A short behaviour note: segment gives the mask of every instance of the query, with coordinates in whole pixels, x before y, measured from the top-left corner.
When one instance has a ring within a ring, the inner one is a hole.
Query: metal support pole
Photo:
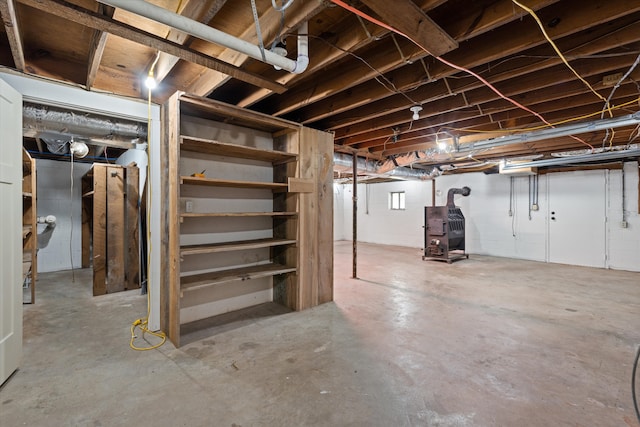
[[[434,179],[432,179],[432,197],[431,206],[435,206],[436,204],[436,180]]]
[[[353,222],[352,226],[353,234],[353,252],[352,278],[357,279],[357,203],[358,199],[357,194],[357,155],[353,154],[353,195],[352,199],[353,203]]]

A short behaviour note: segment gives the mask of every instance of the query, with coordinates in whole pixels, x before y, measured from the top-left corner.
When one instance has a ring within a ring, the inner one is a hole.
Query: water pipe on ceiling
[[[211,42],[239,52],[257,60],[263,61],[263,55],[266,63],[293,73],[299,74],[305,71],[309,64],[308,47],[308,22],[301,24],[298,31],[298,55],[296,60],[289,59],[271,51],[252,44],[244,40],[223,32],[204,24],[142,0],[98,0],[102,3],[113,6],[166,25],[203,40]]]

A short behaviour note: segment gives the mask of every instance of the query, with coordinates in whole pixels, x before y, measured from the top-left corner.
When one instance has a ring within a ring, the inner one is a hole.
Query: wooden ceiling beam
[[[563,83],[562,91],[575,94],[584,92],[585,88],[583,83],[576,80],[572,73],[561,66],[557,66],[539,73],[536,80],[525,85],[517,85],[521,82],[519,78],[511,82],[514,88],[510,87],[508,92],[504,87],[506,95],[525,105],[532,105],[538,102],[543,102],[549,94],[545,88],[554,88],[559,91],[558,86]],[[423,104],[423,109],[420,113],[421,117],[420,121],[414,122],[414,126],[419,128],[422,120],[442,114],[471,107],[475,108],[480,105],[501,99],[497,94],[487,87],[480,87],[471,91],[465,92],[465,96],[451,96]],[[382,119],[376,119],[366,122],[359,123],[348,128],[349,134],[354,135],[365,134],[360,136],[366,139],[366,133],[385,128],[392,128],[410,119],[408,110],[394,113]],[[600,62],[601,66],[597,72],[605,72],[612,69],[613,63],[605,60]],[[596,86],[599,82],[599,78],[592,78],[585,76],[586,80]],[[337,131],[335,137],[336,141],[342,140],[343,135],[339,135]]]
[[[12,54],[15,67],[19,71],[24,72],[25,68],[25,60],[22,40],[17,18],[14,0],[0,0],[0,12],[9,42],[10,47]]]
[[[402,143],[381,145],[380,148],[369,150],[372,154],[380,155],[384,157],[395,155],[401,155],[405,153],[418,150],[430,150],[437,149],[435,133],[428,137],[407,141]],[[460,147],[479,141],[506,135],[500,129],[496,129],[495,124],[487,123],[481,126],[476,126],[475,129],[484,131],[481,133],[472,133],[465,135],[459,137],[459,141]],[[603,132],[593,132],[582,134],[577,136],[594,146],[602,145],[605,133]],[[555,120],[559,121],[567,118],[566,113],[561,111],[552,115]],[[615,136],[622,132],[631,131],[635,126],[630,126],[629,128],[619,129],[615,130]],[[571,137],[563,137],[573,142],[574,147],[582,145]],[[440,134],[440,141],[451,141],[451,136],[443,136]],[[530,126],[535,126],[535,123],[525,123],[522,127],[526,128]],[[505,151],[510,147],[521,145],[519,144],[512,144],[504,147]],[[533,148],[534,142],[521,144]],[[593,112],[584,106],[580,111],[589,112]],[[479,153],[483,149],[477,149]],[[465,155],[465,152],[461,152],[461,155]],[[580,148],[588,147],[585,145]],[[468,150],[466,154],[470,154]],[[599,140],[596,135],[599,135]]]
[[[391,127],[399,125],[408,121],[407,108],[403,97],[397,96],[374,102],[369,106],[354,109],[349,115],[345,113],[337,116],[336,119],[344,123],[355,122],[346,126],[335,129],[335,138],[340,139],[355,136],[362,133],[371,132],[373,123],[377,128]],[[469,83],[464,80],[450,80],[447,86],[441,81],[424,86],[413,92],[413,96],[420,98],[422,105],[431,104],[453,93],[460,93],[483,88],[483,84],[475,79]],[[529,75],[536,79],[548,69],[566,69],[563,64],[550,67],[553,63],[560,64],[560,59],[552,61],[546,60],[539,62],[533,62],[529,65],[521,66],[521,62],[514,62],[514,68],[506,71],[496,71],[485,73],[485,78],[494,83],[504,82],[510,79],[516,79],[516,85]],[[601,41],[593,41],[588,49],[574,49],[575,54],[588,55],[602,52],[621,45],[620,33],[612,32],[610,38]],[[600,69],[587,71],[599,63],[592,59],[573,60],[578,64],[580,73],[588,73],[601,72]],[[640,40],[640,21],[625,28],[624,35]],[[625,61],[620,57],[611,59],[610,65],[616,64],[620,67],[626,66],[628,59],[633,58],[630,54]],[[360,117],[372,117],[367,121],[357,120]],[[547,84],[553,84],[552,76]],[[530,90],[535,90],[539,86],[533,86]],[[606,69],[611,68],[605,64]]]
[[[255,71],[262,75],[273,78],[284,84],[292,84],[346,56],[351,52],[361,49],[387,35],[390,31],[364,20],[359,20],[355,14],[347,14],[344,19],[340,20],[336,25],[322,32],[322,41],[311,38],[310,43],[311,61],[307,70],[302,74],[289,73],[284,75],[270,67],[260,64]],[[237,102],[237,106],[248,107],[264,99],[272,93],[259,89]],[[445,3],[447,0],[423,0],[420,4],[421,10],[430,10]]]
[[[489,118],[490,122],[498,124],[511,119],[528,118],[534,118],[527,112],[517,108],[507,101],[500,99],[495,101],[483,104],[478,108],[455,111],[439,115],[414,123],[411,131],[407,131],[408,126],[398,127],[397,133],[399,140],[404,141],[424,137],[427,132],[432,134],[439,129],[444,129],[448,126],[453,126],[465,128],[473,126],[472,121],[481,117]],[[559,90],[556,86],[540,90],[540,97],[546,96],[544,102],[529,105],[528,106],[542,115],[568,108],[576,108],[591,104],[592,112],[598,107],[592,105],[595,98],[586,87],[581,94],[575,94],[571,91]],[[342,141],[343,145],[349,145],[360,149],[373,147],[381,143],[375,144],[371,141],[381,141],[394,136],[393,129],[386,128],[363,135],[369,139],[346,139]],[[638,96],[638,90],[634,84],[624,84],[616,91],[613,104],[619,104],[621,99],[625,101],[632,96]],[[571,111],[577,115],[580,115],[575,111]]]
[[[108,33],[104,31],[95,30],[93,35],[90,48],[86,82],[86,89],[90,90],[95,82],[106,44]],[[98,12],[112,19],[115,9],[105,5],[99,2],[99,8]]]
[[[210,0],[206,1],[198,0],[191,0],[186,2],[178,13],[184,16],[204,24],[208,24],[226,3],[229,0]],[[180,58],[161,51],[156,68],[156,79],[159,83],[169,74],[180,60]],[[189,47],[194,37],[173,28],[170,29],[166,39],[180,45]],[[268,93],[273,93],[269,90]]]
[[[108,32],[112,34],[172,55],[179,57],[184,60],[210,69],[218,70],[240,80],[281,93],[287,90],[284,86],[272,81],[265,79],[261,76],[249,73],[227,63],[182,46],[136,28],[116,21],[112,19],[62,0],[18,0],[20,3],[81,24],[94,29]]]
[[[390,94],[388,86],[384,88],[377,80],[380,72],[386,72],[396,69],[389,79],[397,89],[402,90],[403,82],[414,84],[416,79],[409,81],[404,74],[407,70],[407,60],[412,63],[409,67],[424,76],[425,83],[428,79],[428,74],[418,60],[428,55],[424,51],[406,39],[396,38],[400,44],[402,52],[401,56],[393,40],[388,37],[365,50],[353,52],[358,56],[366,58],[370,66],[352,61],[346,65],[342,62],[334,63],[332,67],[323,70],[323,79],[319,83],[318,79],[310,78],[289,90],[286,97],[272,97],[255,107],[272,115],[284,115],[296,110],[289,118],[305,123],[317,121],[324,117],[350,109],[354,101],[356,106],[365,104],[369,101],[379,99]],[[460,29],[461,34],[453,34],[454,38],[461,40],[469,39],[485,32],[485,25],[493,27],[497,21],[508,23],[518,18],[512,13],[508,14],[501,10],[502,15],[496,18],[491,9],[479,18],[479,22],[471,31]],[[373,85],[374,92],[382,89],[383,93],[376,98],[370,98],[360,89],[364,86]],[[341,109],[336,103],[343,96],[350,100]],[[542,3],[544,0],[537,0],[533,3]],[[450,69],[448,74],[455,74]],[[377,61],[371,60],[373,56]],[[442,24],[446,29],[446,24]]]
[[[495,116],[479,116],[469,119],[456,122],[456,130],[444,128],[438,124],[428,129],[401,135],[399,140],[396,144],[383,140],[372,141],[353,147],[359,150],[366,150],[384,155],[394,155],[406,152],[408,147],[431,142],[433,149],[439,134],[440,140],[449,140],[453,134],[457,136],[461,145],[489,138],[485,132],[501,132],[493,135],[505,135],[500,130],[505,126],[499,126],[503,120],[510,120],[509,128],[513,129],[535,127],[542,124],[537,119],[520,110],[503,111],[500,120],[495,120]],[[602,108],[602,103],[595,102],[585,103],[584,100],[588,94],[584,96],[567,100],[567,108],[571,108],[570,113],[558,104],[548,106],[540,111],[545,113],[547,119],[553,123],[595,112]],[[615,98],[621,102],[625,102],[638,97],[630,94],[631,90],[627,90],[625,94]],[[616,112],[617,117],[628,113],[626,112]],[[480,130],[484,133],[475,133]],[[630,89],[632,85],[626,85]]]
[[[480,66],[547,43],[541,36],[539,28],[533,24],[525,26],[519,21],[504,26],[490,33],[471,39],[462,47],[445,56],[447,60],[468,68]],[[392,95],[387,88],[381,86],[377,81],[373,80],[352,88],[350,92],[333,95],[298,110],[295,119],[306,124],[311,124],[315,127],[334,130],[341,126],[349,125],[348,118],[357,116],[349,112],[343,121],[338,114],[343,111],[351,110],[355,107],[368,105],[371,110],[375,101],[387,98]],[[568,6],[561,2],[550,7],[545,16],[563,16],[560,24],[549,30],[552,37],[558,39],[577,34],[584,27],[587,20],[593,20],[593,26],[619,18],[628,22],[635,16],[631,14],[640,10],[640,3],[636,4],[634,10],[630,10],[627,0],[611,0],[607,7],[601,7],[601,2],[597,0],[587,0],[583,8],[566,10]],[[414,64],[399,69],[387,75],[399,91],[414,89],[415,79],[409,80],[402,75],[419,73],[421,64]],[[424,76],[433,80],[438,80],[459,72],[436,62],[429,65],[429,75],[424,71]],[[420,97],[411,92],[410,97],[417,102],[422,102]],[[606,28],[594,30],[604,36]],[[408,108],[409,102],[404,98],[404,106]],[[381,101],[389,108],[388,101]],[[581,34],[582,39],[590,36]],[[564,43],[571,43],[570,39]],[[330,116],[331,119],[322,120]]]
[[[449,35],[437,24],[419,7],[411,0],[397,0],[392,2],[387,0],[360,0],[367,6],[375,12],[383,22],[409,37],[414,42],[434,56],[439,56],[458,48],[458,42]]]
[[[589,148],[585,145],[582,145],[569,137],[562,137],[553,139],[538,141],[526,144],[518,143],[506,146],[480,150],[473,154],[474,158],[480,160],[496,159],[508,157],[514,157],[535,154],[549,154],[555,152],[569,151]],[[438,155],[431,161],[427,160],[423,160],[417,163],[424,165],[452,164],[456,162],[465,161],[469,161],[469,152],[454,153]],[[370,153],[374,156],[378,156],[387,157],[396,154],[403,154],[413,151],[423,151],[433,149],[436,144],[433,142],[414,144],[410,149],[402,151],[396,150],[389,150],[383,153],[381,152]],[[616,137],[611,145],[619,145],[627,143],[630,137],[633,133],[633,129],[623,129],[616,132]],[[604,131],[583,135],[583,139],[595,146],[600,145],[605,135]]]

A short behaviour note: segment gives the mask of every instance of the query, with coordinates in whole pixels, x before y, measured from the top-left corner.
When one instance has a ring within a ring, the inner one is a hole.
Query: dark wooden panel
[[[94,187],[93,212],[93,295],[101,295],[106,293],[106,223],[107,219],[106,192],[106,167],[98,165],[93,165],[93,183]]]
[[[111,293],[121,291],[125,289],[125,252],[124,248],[125,236],[125,232],[124,215],[125,211],[124,188],[124,171],[122,167],[109,166],[106,171],[107,195],[107,228],[106,232],[107,238],[107,272],[106,289],[107,293]]]

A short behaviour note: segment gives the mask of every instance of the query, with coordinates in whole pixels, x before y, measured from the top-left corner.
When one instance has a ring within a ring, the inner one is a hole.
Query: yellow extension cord
[[[588,87],[590,91],[605,103],[605,110],[609,113],[610,117],[613,117],[612,109],[608,100],[601,95],[581,76],[577,72],[569,63],[563,54],[548,34],[542,22],[535,12],[535,11],[516,0],[512,0],[514,3],[531,15],[538,25],[547,41],[548,41],[565,65],[572,71],[574,75]],[[615,130],[611,129],[611,137],[609,143],[611,147],[615,134]]]
[[[157,332],[153,331],[148,328],[148,321],[150,314],[150,307],[151,301],[150,297],[151,291],[151,287],[149,281],[149,273],[151,246],[150,231],[150,203],[147,203],[147,208],[146,212],[147,220],[147,240],[149,246],[147,252],[147,313],[146,317],[135,320],[131,325],[131,337],[129,347],[134,350],[141,351],[152,350],[161,347],[166,341],[166,336],[164,332]],[[151,109],[151,90],[149,87],[148,92],[148,109],[147,160],[147,173],[146,182],[148,183],[150,178],[150,164],[151,158],[150,154],[151,148],[151,126],[152,122]],[[135,332],[136,328],[139,328],[142,333],[141,338],[145,340],[145,334],[149,334],[162,339],[159,343],[148,347],[138,347],[133,343],[138,338]],[[149,75],[153,77],[153,72],[156,64],[159,58],[159,52],[150,68]],[[148,184],[148,200],[151,201],[151,185]]]

